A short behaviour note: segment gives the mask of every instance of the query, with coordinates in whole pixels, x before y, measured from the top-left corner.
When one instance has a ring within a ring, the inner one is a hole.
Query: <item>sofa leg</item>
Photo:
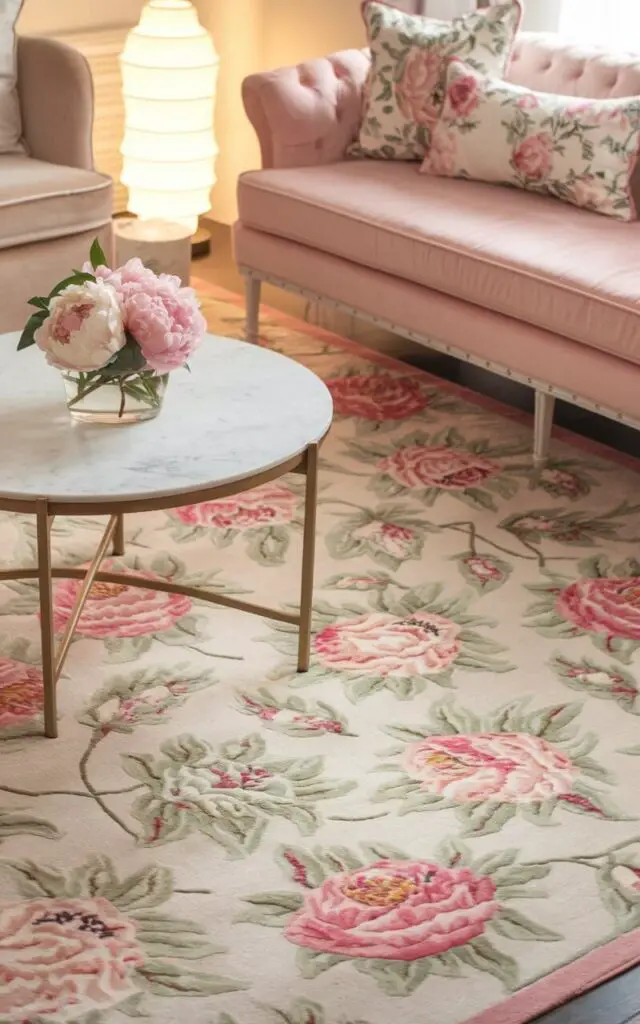
[[[251,274],[245,274],[245,283],[246,317],[245,337],[246,341],[257,345],[259,338],[259,318],[261,287],[261,280],[257,277]]]
[[[535,396],[534,447],[533,460],[535,469],[544,468],[548,461],[555,406],[555,397],[546,392],[536,391]]]

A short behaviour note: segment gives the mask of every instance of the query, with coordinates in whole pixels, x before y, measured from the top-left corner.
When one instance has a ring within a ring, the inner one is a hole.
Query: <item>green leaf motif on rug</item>
[[[360,854],[346,847],[280,847],[275,858],[290,882],[297,885],[297,890],[258,893],[245,898],[245,909],[236,917],[237,924],[251,924],[284,929],[285,939],[299,947],[295,958],[301,977],[312,981],[342,963],[351,963],[357,970],[370,976],[384,993],[395,998],[409,996],[431,977],[459,978],[468,976],[470,968],[497,976],[507,991],[516,988],[520,980],[516,960],[502,948],[504,942],[557,942],[563,937],[509,904],[509,899],[545,895],[537,891],[527,892],[528,881],[547,877],[549,866],[518,863],[518,850],[509,850],[476,859],[458,839],[442,844],[433,860],[413,860],[394,847],[374,843],[362,845]],[[429,915],[420,913],[424,903],[429,905]],[[494,945],[494,935],[501,945]]]
[[[322,701],[305,700],[295,694],[285,694],[276,696],[269,690],[263,687],[254,693],[238,692],[236,696],[236,707],[241,713],[257,717],[264,728],[293,737],[302,738],[320,737],[330,734],[348,737],[355,735],[350,732],[347,719],[332,706]]]
[[[171,869],[151,864],[127,876],[120,876],[108,856],[92,856],[80,866],[63,871],[32,861],[0,861],[0,876],[5,876],[15,891],[16,901],[0,905],[0,926],[7,914],[7,928],[3,928],[3,948],[12,958],[12,964],[26,976],[36,978],[44,963],[48,972],[46,1001],[35,984],[29,990],[29,999],[19,1005],[32,1021],[73,1008],[73,1019],[102,1021],[105,1010],[117,1009],[129,1017],[149,1017],[144,993],[162,997],[218,995],[248,988],[246,981],[222,975],[208,968],[193,969],[193,961],[204,962],[227,951],[209,940],[206,930],[199,923],[157,911],[167,900],[180,898]],[[53,923],[61,940],[52,946],[50,938]],[[20,921],[20,933],[8,929],[9,920]]]
[[[579,562],[577,578],[569,579],[547,572],[547,582],[532,584],[527,589],[538,598],[527,610],[525,624],[535,629],[540,635],[554,639],[568,639],[587,635],[599,650],[627,665],[631,663],[640,646],[640,625],[638,621],[638,603],[640,599],[640,562],[633,557],[613,564],[605,555],[597,555]]]
[[[314,635],[312,645],[315,657],[309,672],[291,679],[291,686],[304,686],[338,677],[343,684],[348,697],[354,704],[373,694],[388,690],[401,700],[410,700],[424,691],[429,681],[443,687],[453,686],[453,676],[457,669],[473,672],[510,672],[515,667],[500,656],[506,649],[478,628],[494,625],[493,620],[471,614],[468,610],[472,600],[470,592],[457,597],[448,596],[441,584],[434,583],[418,588],[402,588],[397,596],[392,592],[400,588],[375,588],[372,601],[376,610],[372,611],[360,604],[347,604],[339,608],[327,602],[316,602],[314,609]],[[285,624],[273,624],[272,636],[264,638],[279,651],[291,658],[295,655],[296,629]],[[273,678],[281,678],[283,670],[276,670]]]
[[[579,703],[554,705],[533,712],[528,698],[513,701],[480,718],[457,704],[452,697],[433,704],[429,721],[423,725],[386,726],[384,731],[402,743],[384,752],[380,771],[393,774],[391,780],[381,785],[373,797],[376,802],[400,801],[399,814],[454,809],[467,837],[477,837],[497,832],[518,815],[534,825],[552,825],[555,812],[562,809],[617,821],[635,817],[619,810],[602,787],[610,787],[617,780],[590,755],[599,742],[594,734],[581,732],[578,721],[583,706]]]
[[[258,733],[220,745],[217,750],[193,736],[184,735],[160,744],[161,755],[125,755],[121,761],[125,772],[144,786],[145,792],[137,797],[131,811],[144,827],[143,843],[150,846],[181,840],[194,832],[201,832],[218,844],[232,857],[243,857],[256,849],[271,820],[285,818],[303,835],[314,834],[320,822],[319,801],[341,796],[354,788],[355,782],[324,778],[324,758],[273,758],[268,755],[264,741]]]

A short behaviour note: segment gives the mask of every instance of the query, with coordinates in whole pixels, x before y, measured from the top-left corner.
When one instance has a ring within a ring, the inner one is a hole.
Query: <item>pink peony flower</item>
[[[446,490],[460,490],[480,484],[498,473],[500,468],[496,463],[473,453],[445,446],[436,446],[414,445],[399,450],[379,461],[377,465],[378,471],[387,474],[404,486],[412,488],[434,487]]]
[[[73,1019],[79,1014],[108,1010],[139,991],[133,979],[134,970],[143,965],[144,958],[136,937],[137,924],[104,898],[39,898],[0,904],[0,1018],[17,1022],[55,1015],[57,1020],[68,1019],[66,1013],[71,1012]]]
[[[393,523],[373,521],[354,531],[351,538],[355,541],[364,541],[377,550],[392,557],[402,559],[410,556],[414,548],[415,533],[410,529]]]
[[[541,132],[524,139],[514,151],[512,161],[515,169],[533,181],[541,181],[549,176],[551,170],[554,147],[553,137],[548,133]]]
[[[467,735],[436,736],[410,745],[406,750],[404,768],[410,776],[420,780],[422,789],[460,803],[480,802],[490,800],[512,803],[536,802],[571,793],[576,772],[568,758],[544,739],[533,735],[516,733],[479,733]]]
[[[43,682],[41,670],[21,662],[10,659],[0,659],[0,729],[27,724],[41,713],[43,701]]]
[[[504,579],[504,571],[489,557],[471,556],[463,560],[470,572],[480,583],[483,586],[492,581],[498,581]]]
[[[242,530],[291,522],[296,512],[298,497],[288,488],[276,482],[260,486],[250,491],[231,497],[193,505],[182,506],[174,511],[174,515],[183,523],[187,525]]]
[[[396,85],[396,95],[400,110],[406,119],[419,125],[426,125],[438,119],[440,112],[436,94],[443,70],[441,53],[437,47],[429,48],[413,48],[405,62],[402,77]]]
[[[95,272],[97,277],[115,289],[123,311],[125,326],[138,343],[149,367],[161,375],[184,365],[206,334],[206,322],[200,311],[194,289],[182,287],[179,278],[164,274],[156,275],[136,258],[115,270],[100,266]]]
[[[479,99],[477,78],[472,74],[457,73],[449,85],[447,92],[447,99],[448,107],[457,118],[464,118],[469,116],[478,105]]]
[[[580,579],[571,584],[558,595],[556,603],[557,610],[562,617],[584,631],[605,634],[611,638],[622,638],[640,641],[640,577],[622,578]]]
[[[404,619],[385,613],[372,613],[326,627],[317,634],[314,640],[315,653],[320,662],[335,671],[347,671],[376,674],[382,676],[423,676],[445,670],[455,659],[462,648],[458,636],[460,628],[451,620],[430,612],[418,612]]]
[[[395,376],[389,373],[355,375],[332,378],[325,382],[331,393],[336,414],[361,417],[367,420],[379,422],[404,419],[421,412],[429,403],[429,399],[424,390],[420,381],[416,378]]]
[[[147,635],[173,628],[176,621],[188,613],[192,606],[191,600],[186,596],[113,583],[95,582],[91,588],[88,598],[77,626],[77,633],[82,636],[98,639],[110,637],[131,637]],[[63,580],[56,586],[54,596],[54,624],[56,631],[62,630],[70,617],[81,582],[77,580]],[[158,579],[150,572],[127,570],[128,574],[144,579]],[[105,563],[104,570],[109,572],[109,563]]]
[[[100,369],[110,362],[125,344],[125,337],[121,311],[117,296],[103,281],[87,281],[81,284],[69,286],[50,301],[49,314],[35,334],[36,344],[46,354],[47,362],[60,369],[88,372]]]
[[[436,956],[468,942],[484,932],[486,923],[500,910],[495,898],[496,887],[489,876],[475,876],[469,868],[447,868],[425,861],[409,861],[384,859],[358,870],[333,876],[320,886],[305,894],[303,908],[294,915],[285,931],[286,938],[294,944],[318,951],[353,957],[371,958],[411,962],[425,957]]]
[[[455,132],[446,130],[445,124],[441,122],[432,133],[430,147],[421,167],[421,172],[438,176],[454,176],[456,172],[457,140]]]
[[[531,110],[539,108],[539,100],[534,94],[526,94],[516,100],[516,106],[521,109],[526,110]]]

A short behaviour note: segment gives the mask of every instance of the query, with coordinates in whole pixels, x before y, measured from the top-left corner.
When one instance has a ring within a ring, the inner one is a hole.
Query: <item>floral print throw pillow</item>
[[[479,73],[467,63],[456,59],[449,61],[445,82],[446,91],[441,119],[433,129],[430,149],[421,168],[424,173],[500,183],[554,196],[568,203],[625,221],[635,220],[637,215],[630,187],[640,149],[640,96],[617,99],[578,99],[531,91]]]
[[[364,0],[363,11],[372,62],[366,87],[363,119],[358,141],[350,150],[352,155],[394,160],[422,159],[428,149],[431,125],[440,117],[444,93],[445,60],[452,57],[463,58],[480,71],[501,76],[505,71],[522,15],[520,0],[499,3],[486,10],[450,21],[443,21],[407,14],[388,4],[377,0]]]

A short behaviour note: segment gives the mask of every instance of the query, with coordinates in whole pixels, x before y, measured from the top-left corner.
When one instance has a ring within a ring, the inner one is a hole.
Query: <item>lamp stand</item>
[[[195,233],[191,238],[191,255],[192,259],[198,259],[209,255],[211,250],[211,233],[203,226],[199,225]]]

